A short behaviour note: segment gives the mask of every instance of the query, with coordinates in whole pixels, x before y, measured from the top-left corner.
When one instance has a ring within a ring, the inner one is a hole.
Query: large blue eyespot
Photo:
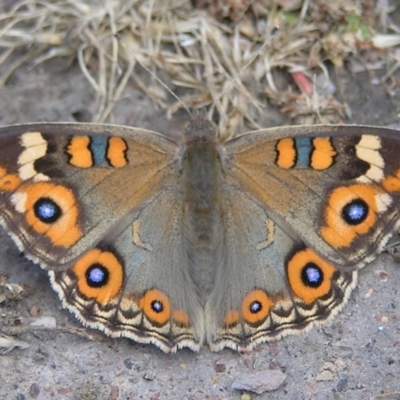
[[[163,312],[164,308],[163,303],[161,301],[155,300],[151,302],[151,308],[152,308],[154,312],[159,313]]]
[[[91,287],[96,288],[98,288],[104,286],[108,283],[109,279],[109,272],[107,268],[106,268],[102,265],[98,263],[95,263],[88,268],[85,274],[87,284]]]
[[[322,283],[324,278],[322,270],[315,264],[311,262],[305,265],[302,269],[301,274],[301,278],[304,285],[313,288],[318,288]]]
[[[363,222],[367,218],[369,210],[367,203],[359,198],[352,201],[342,208],[342,216],[345,221],[350,225],[357,225]]]
[[[259,301],[255,301],[251,303],[250,308],[250,312],[253,314],[259,313],[261,311],[262,307],[261,303]]]
[[[34,205],[34,214],[41,222],[50,224],[55,222],[61,217],[62,213],[60,206],[51,199],[44,197],[36,201]]]

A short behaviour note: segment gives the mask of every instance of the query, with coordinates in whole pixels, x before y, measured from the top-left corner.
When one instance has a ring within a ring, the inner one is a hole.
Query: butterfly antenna
[[[168,85],[164,82],[151,70],[143,63],[137,58],[135,58],[135,61],[149,73],[163,88],[175,98],[188,113],[193,118],[193,114],[179,96],[174,93],[174,91],[168,87]],[[124,44],[122,39],[118,32],[114,36],[127,50],[127,46]]]

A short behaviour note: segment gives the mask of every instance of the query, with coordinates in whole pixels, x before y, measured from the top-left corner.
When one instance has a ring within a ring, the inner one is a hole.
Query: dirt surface
[[[25,296],[17,301],[7,301],[0,305],[0,328],[19,331],[15,338],[30,345],[25,349],[16,348],[7,354],[0,355],[0,399],[7,399],[194,399],[240,399],[241,392],[230,388],[237,377],[258,371],[281,370],[286,376],[286,382],[276,391],[252,398],[280,399],[284,396],[290,399],[400,399],[400,266],[387,254],[380,255],[375,262],[360,272],[359,283],[346,307],[329,326],[314,329],[301,336],[290,336],[279,342],[262,345],[248,355],[241,355],[228,350],[212,354],[206,347],[199,353],[183,350],[174,355],[166,355],[153,346],[139,345],[123,339],[110,339],[92,331],[85,337],[84,332],[67,311],[61,309],[60,302],[50,286],[45,272],[22,257],[7,235],[3,231],[0,236],[0,274],[7,276],[9,283],[19,283],[25,286]],[[40,121],[74,121],[73,113],[88,114],[93,101],[91,90],[76,66],[67,68],[62,62],[52,62],[38,67],[20,69],[0,92],[0,125]],[[399,92],[390,98],[381,85],[371,85],[374,77],[367,73],[352,75],[344,71],[337,75],[342,96],[352,109],[353,119],[349,122],[383,125],[395,122],[400,108]],[[137,91],[129,88],[124,99],[117,104],[114,122],[149,128],[179,137],[180,128],[188,117],[183,113],[167,122],[164,113]],[[38,330],[30,328],[28,324],[44,316],[53,317],[57,323],[57,329]],[[281,119],[277,111],[267,106],[264,120],[277,122]]]

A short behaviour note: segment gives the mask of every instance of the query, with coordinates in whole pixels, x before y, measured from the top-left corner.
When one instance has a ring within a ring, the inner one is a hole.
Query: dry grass
[[[29,0],[18,2],[14,0],[0,0],[0,63],[7,66],[0,78],[0,88],[18,67],[26,63],[35,65],[55,57],[65,57],[68,64],[77,58],[81,69],[97,94],[94,119],[101,122],[107,120],[127,84],[132,82],[154,101],[171,113],[184,105],[191,109],[207,108],[211,117],[217,110],[220,128],[229,137],[245,123],[257,128],[257,117],[267,101],[277,105],[292,118],[301,122],[340,122],[347,108],[336,100],[325,63],[327,59],[339,68],[348,59],[363,58],[363,68],[387,67],[388,76],[398,68],[400,57],[395,47],[399,42],[399,30],[390,20],[390,10],[386,1],[298,0],[198,0],[190,2],[184,0],[154,1],[115,0],[91,1],[69,0]],[[151,72],[144,83],[137,64]],[[179,94],[181,101],[171,102],[171,91]]]

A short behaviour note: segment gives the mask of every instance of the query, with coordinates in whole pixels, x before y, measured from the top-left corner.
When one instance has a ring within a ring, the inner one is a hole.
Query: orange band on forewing
[[[75,136],[71,138],[71,139],[69,144],[67,148],[67,152],[70,156],[69,164],[79,168],[88,168],[92,167],[94,163],[93,160],[92,154],[89,148],[90,142],[90,138],[87,136]]]
[[[335,270],[335,268],[321,258],[310,249],[306,249],[296,253],[289,261],[287,267],[287,275],[290,286],[294,294],[308,304],[327,294],[331,289],[331,280]],[[314,288],[304,284],[301,276],[303,268],[308,264],[315,264],[322,272],[323,276],[323,280],[319,286]]]
[[[123,283],[123,279],[124,275],[123,271],[123,267],[115,255],[108,251],[102,251],[99,249],[93,249],[81,257],[76,263],[73,268],[73,271],[77,279],[78,288],[81,293],[88,298],[96,300],[99,304],[106,304],[109,300],[114,298],[120,293]],[[95,264],[103,266],[108,272],[108,279],[104,286],[98,287],[91,287],[88,282],[87,273],[88,269]]]
[[[21,179],[15,174],[8,174],[6,169],[1,167],[0,168],[0,191],[6,191],[10,192],[13,191],[18,188],[18,187],[21,183]]]
[[[313,138],[313,144],[314,148],[311,157],[311,166],[313,169],[320,170],[326,169],[332,166],[336,152],[333,147],[331,143],[330,138],[326,137],[322,138]]]
[[[278,141],[276,146],[277,154],[276,164],[281,168],[286,169],[292,168],[296,162],[296,152],[294,140],[289,138],[285,138]]]
[[[50,183],[41,182],[27,185],[20,192],[26,195],[25,210],[27,223],[37,232],[43,234],[49,238],[53,244],[57,246],[68,247],[76,243],[82,236],[82,232],[79,226],[78,218],[79,214],[77,205],[72,190],[63,186]],[[53,201],[60,207],[62,214],[58,220],[51,224],[43,222],[35,216],[34,206],[37,201],[45,197]]]
[[[170,319],[171,315],[171,307],[169,299],[167,295],[160,291],[156,289],[152,289],[145,293],[145,295],[141,298],[139,302],[139,306],[147,318],[156,323],[162,325],[166,323]],[[156,311],[154,308],[154,303],[156,302],[160,303],[162,307],[162,311]]]
[[[329,196],[324,215],[326,225],[321,228],[321,234],[323,238],[327,243],[336,248],[341,247],[349,247],[358,234],[359,235],[367,233],[375,223],[377,218],[377,205],[375,196],[380,193],[379,189],[375,187],[361,184],[358,184],[347,187],[339,187],[332,191]],[[359,198],[366,202],[369,208],[367,217],[363,222],[357,225],[350,225],[342,218],[342,211],[345,206],[352,201]]]
[[[126,141],[121,138],[116,137],[112,137],[108,139],[107,159],[112,167],[121,168],[127,165],[126,153],[127,147]]]

